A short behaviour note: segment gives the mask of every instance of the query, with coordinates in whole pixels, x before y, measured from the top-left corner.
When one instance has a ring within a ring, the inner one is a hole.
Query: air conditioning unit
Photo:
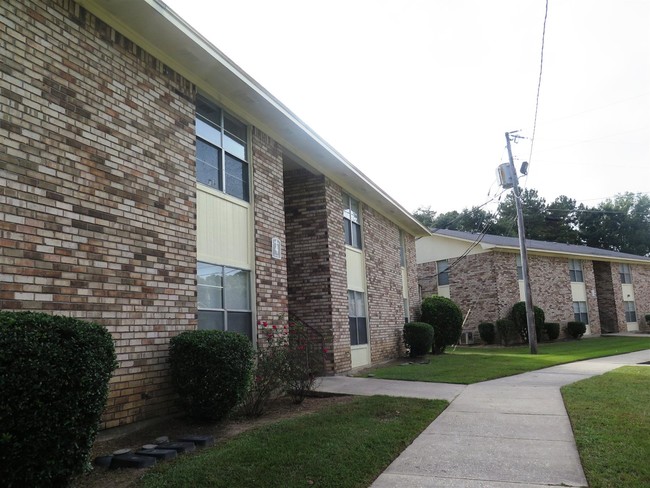
[[[511,165],[508,163],[504,163],[499,165],[497,169],[497,177],[500,185],[504,188],[512,188],[514,185],[514,178],[517,176],[513,175]]]
[[[463,345],[472,345],[474,344],[473,333],[474,332],[468,331],[463,331],[461,335],[460,342]]]

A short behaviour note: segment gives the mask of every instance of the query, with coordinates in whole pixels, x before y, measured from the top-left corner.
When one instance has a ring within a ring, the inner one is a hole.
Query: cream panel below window
[[[351,346],[351,367],[354,368],[370,364],[370,347],[366,344],[364,345]]]
[[[519,296],[520,300],[518,301],[525,301],[525,288],[524,281],[522,280],[518,280]]]
[[[346,246],[346,260],[347,282],[347,288],[351,290],[363,292],[365,293],[366,289],[366,285],[364,269],[364,255],[362,251]]]
[[[450,286],[448,285],[439,285],[438,288],[438,296],[441,296],[446,298],[450,298]]]
[[[404,299],[408,299],[408,286],[407,273],[406,268],[402,267],[401,270],[402,281],[403,297]]]
[[[633,285],[631,284],[622,284],[622,296],[624,301],[635,301]]]
[[[197,248],[198,260],[206,262],[246,269],[251,269],[250,261],[252,241],[250,234],[250,205],[244,202],[240,203],[197,189]]]
[[[572,301],[576,301],[587,302],[587,297],[586,290],[584,282],[571,282]]]

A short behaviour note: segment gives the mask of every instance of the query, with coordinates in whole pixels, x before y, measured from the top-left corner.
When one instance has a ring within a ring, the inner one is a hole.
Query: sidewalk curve
[[[318,390],[326,392],[367,395],[377,394],[447,400],[451,404],[373,483],[372,488],[420,487],[425,488],[537,488],[553,486],[587,487],[587,483],[579,458],[568,416],[560,392],[561,386],[604,373],[621,366],[638,364],[650,360],[650,349],[632,353],[571,363],[466,386],[445,384],[337,376],[324,378]]]

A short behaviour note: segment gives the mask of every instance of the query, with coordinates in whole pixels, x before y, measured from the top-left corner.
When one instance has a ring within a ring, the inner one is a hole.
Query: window
[[[622,284],[630,284],[632,283],[630,266],[627,264],[620,264],[619,267],[620,280]]]
[[[402,231],[400,229],[399,233],[400,255],[400,266],[403,268],[407,267],[406,266],[406,255],[405,246],[404,235]]]
[[[523,280],[523,268],[521,255],[517,255],[516,258],[516,266],[517,276],[518,280]]]
[[[635,302],[633,301],[624,301],[625,317],[625,321],[628,323],[636,323],[637,321],[636,311],[635,306]]]
[[[571,282],[584,282],[583,275],[582,264],[580,260],[569,259],[569,270],[570,278]]]
[[[237,332],[245,335],[252,339],[252,318],[250,302],[250,275],[248,271],[200,262],[197,266],[197,277],[198,329],[223,330]]]
[[[364,293],[350,290],[348,290],[349,319],[350,337],[351,345],[362,345],[368,343],[365,307]]]
[[[203,98],[198,95],[196,110],[196,174],[198,182],[245,201],[249,201],[249,169],[247,161],[247,127],[224,112]]]
[[[449,285],[449,265],[447,260],[437,261],[437,267],[438,275],[437,273],[438,281],[438,285],[441,286]]]
[[[343,194],[343,204],[344,210],[343,214],[344,220],[345,243],[358,249],[362,249],[361,232],[360,209],[360,203],[356,200],[345,194]]]
[[[588,319],[587,306],[586,302],[582,301],[573,302],[574,320],[582,322],[588,325]]]

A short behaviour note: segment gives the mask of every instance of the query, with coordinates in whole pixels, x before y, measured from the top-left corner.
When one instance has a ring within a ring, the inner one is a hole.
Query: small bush
[[[574,339],[579,339],[583,336],[586,331],[586,325],[584,322],[576,321],[572,321],[567,323],[566,330],[565,328],[567,334]]]
[[[74,476],[89,468],[89,455],[107,399],[109,378],[116,365],[114,347],[110,333],[101,325],[68,317],[48,315],[43,313],[1,311],[0,316],[0,481],[0,485],[7,487],[40,486],[63,486]]]
[[[197,330],[183,332],[170,340],[170,367],[172,382],[180,398],[180,402],[190,417],[201,420],[219,420],[229,413],[231,409],[243,399],[249,385],[252,367],[253,351],[249,338],[241,334],[214,330]]]
[[[433,350],[434,354],[440,354],[444,352],[446,346],[453,345],[457,343],[462,333],[462,326],[463,318],[459,307],[451,300],[447,298],[439,296],[430,296],[423,300],[421,306],[421,321],[432,325],[434,329]]]
[[[478,329],[481,340],[487,344],[494,344],[496,337],[495,327],[493,323],[484,322],[479,324]]]
[[[411,322],[404,325],[403,333],[405,346],[409,349],[409,354],[412,358],[426,354],[431,350],[434,338],[434,329],[430,324],[422,322]]]
[[[300,404],[313,388],[318,376],[322,374],[325,368],[325,356],[328,351],[316,338],[305,324],[298,320],[291,320],[288,326],[288,342],[286,366],[283,370],[283,380],[286,391],[296,404]]]
[[[250,417],[260,416],[265,410],[270,400],[284,393],[284,370],[287,364],[288,330],[286,325],[269,324],[265,321],[259,321],[257,325],[262,327],[266,337],[265,343],[258,343],[254,363],[251,383],[242,401],[241,409],[244,414]]]
[[[556,340],[559,336],[560,332],[560,324],[558,323],[545,323],[544,328],[549,340],[552,341]]]
[[[528,333],[526,307],[525,302],[521,301],[514,304],[511,310],[509,318],[513,321],[523,341],[528,343]],[[535,327],[537,339],[540,341],[542,340],[543,326],[545,319],[544,311],[539,307],[533,305]]]
[[[509,346],[510,342],[515,329],[515,325],[513,321],[507,318],[503,319],[496,320],[496,327],[500,341],[504,346]]]

